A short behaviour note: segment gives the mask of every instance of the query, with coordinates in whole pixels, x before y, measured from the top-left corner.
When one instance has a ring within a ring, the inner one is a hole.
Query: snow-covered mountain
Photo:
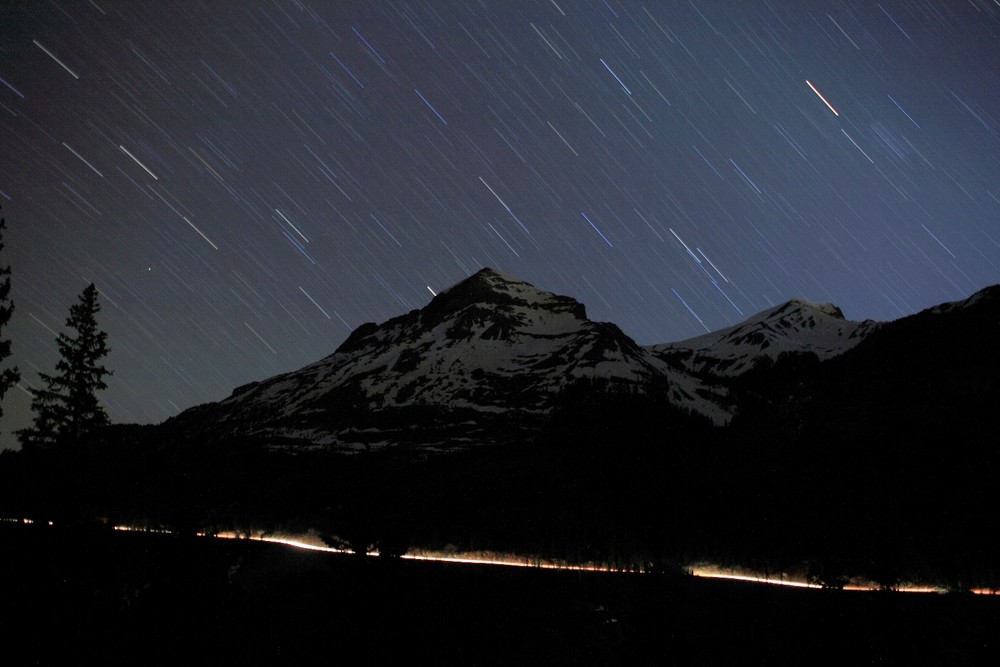
[[[387,406],[439,405],[489,411],[545,409],[546,396],[576,377],[607,377],[638,383],[653,372],[642,350],[615,325],[587,320],[584,306],[573,299],[542,291],[491,269],[484,269],[438,295],[426,307],[377,325],[368,323],[355,330],[333,355],[295,372],[237,390],[223,405],[269,405],[280,399],[285,415],[314,409],[332,388],[352,387],[369,410]]]
[[[485,441],[517,440],[542,424],[566,388],[581,379],[599,380],[645,392],[664,392],[673,405],[706,416],[719,425],[728,422],[737,409],[726,385],[728,380],[783,352],[813,352],[823,360],[849,350],[878,325],[846,321],[836,306],[795,301],[759,314],[740,325],[677,343],[642,347],[613,324],[588,320],[584,306],[570,297],[555,295],[487,267],[434,297],[427,306],[381,323],[360,325],[332,355],[300,369],[238,388],[227,400],[187,410],[171,422],[186,432],[209,438],[256,438],[272,446],[329,447],[336,449],[376,448],[397,443],[444,449]]]
[[[827,303],[814,303],[796,299],[757,314],[737,325],[678,342],[652,346],[649,351],[673,368],[701,377],[721,380],[738,376],[753,368],[764,358],[776,359],[783,353],[813,353],[822,361],[843,353],[852,348],[881,324],[871,320],[860,322],[846,320],[838,306]]]
[[[203,425],[216,432],[240,433],[287,444],[342,447],[373,446],[418,440],[424,445],[451,446],[486,437],[483,432],[502,419],[508,429],[547,415],[561,391],[580,378],[608,380],[618,386],[644,387],[668,377],[672,402],[705,413],[721,423],[728,419],[721,389],[671,369],[647,349],[639,346],[614,324],[588,320],[584,306],[570,297],[556,295],[487,268],[437,295],[427,306],[380,324],[360,325],[332,355],[301,369],[242,387],[220,403],[196,408],[181,416],[212,415]]]

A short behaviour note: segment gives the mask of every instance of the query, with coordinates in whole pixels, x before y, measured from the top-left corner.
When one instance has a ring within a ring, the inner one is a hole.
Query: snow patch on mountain
[[[655,378],[668,377],[672,402],[707,415],[721,423],[728,421],[728,410],[719,407],[722,390],[675,371],[612,324],[588,320],[584,306],[570,297],[556,295],[486,268],[438,295],[426,306],[378,325],[361,325],[334,354],[294,372],[241,388],[222,403],[224,419],[257,424],[261,432],[279,433],[278,424],[290,423],[294,429],[282,431],[298,437],[301,423],[326,423],[344,409],[374,412],[387,408],[430,407],[451,411],[465,410],[484,415],[496,415],[511,411],[539,415],[550,410],[559,393],[578,378],[600,378],[643,387]]]
[[[366,323],[357,328],[334,353],[299,370],[241,387],[221,403],[191,411],[191,423],[215,435],[262,438],[272,447],[319,447],[355,451],[403,443],[431,450],[471,446],[480,442],[519,440],[543,425],[564,391],[578,379],[599,379],[649,392],[664,392],[672,404],[707,417],[719,425],[729,422],[738,407],[728,388],[729,381],[767,359],[775,360],[782,353],[811,353],[824,360],[849,350],[880,325],[876,322],[849,322],[835,305],[794,300],[753,316],[738,325],[676,343],[640,347],[614,324],[589,320],[584,306],[573,298],[550,293],[491,269],[484,269],[435,296],[426,306],[378,324]]]
[[[838,307],[829,303],[815,303],[799,299],[793,299],[779,306],[762,312],[734,326],[674,343],[655,345],[649,348],[655,356],[673,368],[703,377],[731,378],[750,370],[764,358],[776,359],[783,353],[811,353],[824,360],[843,353],[855,346],[880,324],[870,320],[859,322],[846,320]]]

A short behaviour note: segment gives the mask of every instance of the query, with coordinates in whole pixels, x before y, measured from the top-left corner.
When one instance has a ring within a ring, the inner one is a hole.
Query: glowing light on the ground
[[[429,552],[403,554],[401,558],[406,560],[440,562],[527,568],[597,572],[617,572],[634,571],[591,564],[572,564],[540,560],[508,555],[491,555],[471,554],[453,555]]]
[[[640,567],[616,567],[591,563],[575,564],[555,560],[488,552],[440,552],[417,550],[399,556],[402,560],[569,571],[589,572],[649,574]],[[769,576],[736,568],[725,568],[710,564],[700,563],[686,568],[686,573],[698,578],[731,580],[751,583],[801,588],[821,589],[819,584],[785,575]],[[283,545],[306,550],[336,554],[355,554],[352,550],[327,546],[316,534],[296,535],[285,535],[249,534],[232,531],[221,531],[212,533],[198,532],[199,537],[221,539],[257,541]],[[947,589],[916,584],[904,583],[892,590],[907,593],[946,593]],[[122,525],[113,525],[114,531],[166,534],[176,534],[169,529]],[[876,584],[850,583],[841,588],[846,591],[873,591],[879,589]],[[0,517],[0,522],[30,525],[37,522],[29,518],[12,518]],[[967,592],[979,595],[999,595],[1000,590],[987,588],[973,588]],[[380,557],[378,550],[365,554],[371,557]],[[44,525],[53,526],[53,521],[47,521]]]
[[[801,588],[810,588],[819,589],[824,588],[819,584],[783,575],[773,577],[741,570],[729,570],[710,565],[699,565],[691,568],[690,573],[694,576],[704,578],[733,580],[747,582]],[[893,589],[900,592],[917,593],[942,593],[947,591],[941,588],[904,583]],[[840,590],[857,591],[870,591],[879,590],[879,586],[872,583],[847,583]],[[985,589],[978,589],[974,593]]]
[[[572,571],[647,574],[643,569],[590,564],[574,564],[508,554],[460,553],[449,553],[426,551],[418,551],[399,556],[404,560],[479,565]],[[687,572],[692,576],[709,579],[720,579],[797,588],[822,589],[819,584],[786,576],[773,577],[740,570],[729,570],[710,565],[701,564],[687,568]],[[336,549],[297,539],[269,536],[260,536],[252,539],[330,553],[353,554],[350,550]],[[904,583],[893,589],[898,592],[913,593],[943,593],[948,591],[942,588]],[[849,583],[840,590],[849,591],[874,591],[880,588],[874,584]],[[995,595],[997,591],[990,589],[971,589],[972,594]],[[216,536],[230,539],[240,537],[233,532]],[[379,555],[376,550],[366,555],[375,557]]]
[[[202,533],[198,535],[205,537],[214,537],[220,539],[246,539],[286,545],[297,548],[328,553],[345,554],[352,554],[352,551],[330,547],[317,538],[307,535],[303,536],[253,535],[248,536],[231,531],[225,531],[208,535]]]
[[[697,567],[690,570],[691,575],[702,578],[733,580],[745,582],[766,584],[802,588],[822,588],[819,585],[803,581],[798,581],[781,578],[777,579],[760,575],[742,574],[721,571],[708,567]]]
[[[137,532],[163,534],[173,534],[173,532],[167,529],[161,528],[142,527],[122,525],[114,525],[112,530],[122,532]]]

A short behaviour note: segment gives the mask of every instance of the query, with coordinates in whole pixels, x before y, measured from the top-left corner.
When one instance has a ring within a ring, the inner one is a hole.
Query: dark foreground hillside
[[[100,664],[230,664],[289,663],[300,660],[378,665],[407,663],[482,665],[519,664],[808,664],[820,659],[831,664],[1000,664],[1000,599],[965,595],[869,593],[790,589],[683,577],[563,572],[366,559],[304,551],[265,543],[6,524],[0,527],[0,569],[4,580],[0,604],[0,631],[6,664],[62,664],[96,661]]]

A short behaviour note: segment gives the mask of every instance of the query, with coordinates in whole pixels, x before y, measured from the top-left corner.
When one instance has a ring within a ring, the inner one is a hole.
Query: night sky
[[[109,336],[109,389],[102,394],[114,422],[158,422],[192,405],[224,398],[238,385],[300,367],[333,352],[354,327],[424,306],[434,293],[487,265],[585,303],[591,319],[614,321],[642,345],[678,340],[729,325],[792,297],[835,302],[850,319],[893,319],[944,301],[960,299],[1000,278],[1000,3],[985,0],[852,2],[502,1],[171,2],[7,0],[0,11],[0,203],[8,228],[1,265],[11,264],[15,314],[7,330],[23,380],[5,399],[0,446],[16,446],[10,432],[31,422],[27,391],[57,360],[55,336],[80,292],[92,281],[101,291],[100,325]]]

